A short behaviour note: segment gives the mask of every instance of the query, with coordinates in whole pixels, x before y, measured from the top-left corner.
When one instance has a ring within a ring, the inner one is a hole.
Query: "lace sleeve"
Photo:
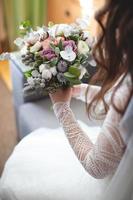
[[[89,85],[89,89],[88,87],[88,84],[81,84],[80,86],[80,90],[78,94],[73,96],[75,98],[83,101],[84,103],[86,100],[85,95],[86,97],[86,93],[87,87],[89,90],[88,91],[87,100],[88,98],[90,102],[91,100],[96,93],[98,93],[99,89],[100,91],[100,86]],[[79,86],[74,86],[76,89],[76,87],[79,88]]]
[[[96,178],[103,178],[113,173],[116,169],[123,155],[125,149],[125,145],[121,137],[119,130],[119,124],[121,117],[121,115],[117,113],[115,109],[111,106],[108,112],[101,131],[95,144],[93,144],[87,135],[83,131],[79,125],[70,107],[68,102],[59,102],[54,104],[53,108],[56,115],[59,120],[60,124],[61,124],[68,139],[70,144],[79,160],[89,174]],[[118,94],[115,99],[116,105],[118,105],[120,109],[121,108],[123,107],[127,97],[129,90],[128,91],[126,87],[126,91],[124,88],[124,95],[122,90],[121,92],[116,94]]]

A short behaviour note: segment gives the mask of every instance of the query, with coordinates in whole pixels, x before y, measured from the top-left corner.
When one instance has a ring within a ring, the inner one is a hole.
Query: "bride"
[[[59,121],[70,144],[78,159],[89,174],[96,179],[102,179],[114,174],[122,158],[126,148],[126,144],[124,142],[119,129],[119,124],[132,96],[133,88],[133,62],[132,58],[133,46],[133,41],[132,37],[133,33],[133,15],[132,11],[133,5],[131,0],[126,1],[124,0],[118,1],[108,0],[103,9],[96,14],[96,18],[102,30],[95,48],[94,53],[99,68],[95,76],[95,80],[100,83],[101,87],[95,87],[89,86],[87,89],[85,85],[71,89],[61,90],[49,95],[52,101],[55,114]],[[100,133],[95,143],[93,143],[87,134],[81,128],[76,119],[70,106],[71,97],[80,94],[81,96],[86,93],[87,109],[88,114],[91,119],[98,119],[106,114]],[[102,110],[98,109],[102,107]]]
[[[63,129],[51,130],[51,134],[47,135],[54,146],[58,131],[63,135],[63,131],[71,147],[81,164],[88,174],[87,181],[88,193],[85,199],[100,199],[100,193],[98,193],[98,187],[100,188],[103,182],[106,184],[113,176],[117,169],[126,149],[126,144],[123,139],[119,126],[119,125],[129,103],[133,93],[133,61],[132,57],[133,47],[133,7],[132,0],[108,0],[103,8],[96,15],[96,19],[101,28],[101,32],[99,36],[94,50],[94,54],[99,68],[93,79],[97,83],[99,83],[101,87],[83,84],[76,87],[58,91],[49,95],[53,104],[53,109]],[[89,133],[85,133],[76,119],[70,105],[72,97],[85,98],[87,103],[87,112],[90,119],[96,122],[103,121],[101,130],[94,144],[92,141]],[[46,164],[45,155],[44,153],[44,158],[41,158]],[[50,158],[55,160],[55,162],[58,162],[58,158]],[[99,182],[97,179],[107,180]],[[50,130],[44,129],[45,131],[50,132]],[[43,170],[45,175],[45,167]],[[50,145],[48,149],[51,149]],[[64,197],[65,198],[61,200],[68,199]],[[55,156],[56,154],[56,148],[55,151]]]

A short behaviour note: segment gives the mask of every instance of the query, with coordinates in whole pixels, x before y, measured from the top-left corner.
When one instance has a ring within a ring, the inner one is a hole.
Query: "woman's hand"
[[[53,104],[59,102],[70,102],[71,101],[72,93],[72,88],[69,88],[65,89],[60,89],[53,93],[50,93],[49,95],[51,99]]]
[[[73,86],[72,91],[72,97],[77,98],[78,97],[85,96],[85,93],[88,86],[88,84],[83,84],[85,83],[82,84]]]
[[[81,85],[76,85],[71,88],[64,89],[60,89],[55,92],[56,93],[49,94],[50,97],[53,103],[60,102],[70,102],[72,97],[77,98],[75,97],[79,97],[86,94],[85,93],[85,92],[88,86],[88,84],[79,84]]]

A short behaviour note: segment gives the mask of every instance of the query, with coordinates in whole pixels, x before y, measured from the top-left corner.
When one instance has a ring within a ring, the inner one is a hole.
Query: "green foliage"
[[[56,47],[55,50],[56,55],[59,55],[60,54],[60,50],[59,47]]]
[[[28,20],[24,20],[26,21],[22,21],[20,24],[19,29],[19,34],[23,36],[27,34],[27,33],[31,31],[31,22]]]
[[[87,60],[87,56],[83,54],[79,54],[81,55],[78,55],[78,59],[81,64],[82,64]]]
[[[60,50],[61,52],[63,49],[63,44],[61,38],[58,45]]]
[[[80,71],[77,67],[73,66],[72,65],[69,69],[69,72],[65,72],[64,74],[65,78],[69,81],[70,85],[71,86],[81,84],[81,82],[78,78],[80,75]]]
[[[70,79],[68,78],[72,79],[77,77],[75,75],[70,73],[71,72],[65,72],[64,74],[65,78]]]
[[[58,59],[56,58],[51,61],[50,62],[50,66],[53,67],[57,65],[58,61]]]
[[[27,79],[28,78],[32,76],[32,70],[30,70],[25,72],[24,71],[24,75]]]
[[[70,36],[69,37],[70,40],[74,40],[76,42],[79,40],[80,36],[79,34],[74,34]]]
[[[68,72],[78,78],[80,76],[81,72],[79,68],[74,65],[72,65],[71,67],[70,65]]]

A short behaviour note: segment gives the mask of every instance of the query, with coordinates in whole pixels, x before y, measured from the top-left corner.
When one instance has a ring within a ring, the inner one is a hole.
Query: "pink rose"
[[[50,48],[50,42],[51,42],[50,38],[48,38],[40,43],[42,43],[43,50],[46,50]]]

